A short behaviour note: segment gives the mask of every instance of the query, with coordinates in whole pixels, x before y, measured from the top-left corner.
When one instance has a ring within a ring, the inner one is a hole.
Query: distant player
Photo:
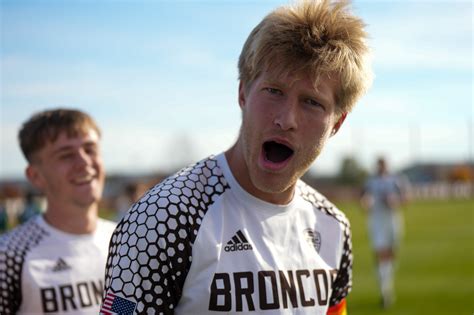
[[[100,131],[93,119],[85,113],[75,110],[57,109],[37,113],[24,123],[19,133],[20,146],[28,162],[26,173],[29,181],[44,194],[47,200],[47,208],[44,214],[35,217],[6,234],[0,236],[0,314],[98,314],[103,286],[104,269],[107,253],[107,246],[115,224],[98,218],[98,207],[103,189],[105,176],[100,149]]]
[[[395,254],[402,229],[402,215],[400,208],[405,202],[407,198],[408,187],[408,183],[400,178],[389,173],[386,162],[384,158],[379,158],[377,162],[377,167],[376,174],[368,180],[365,186],[362,201],[362,205],[369,210],[369,233],[372,241],[372,245],[376,254],[378,272],[379,278],[380,290],[384,307],[388,307],[394,302],[394,278],[393,280]]]
[[[319,193],[299,180],[319,154],[330,137],[336,134],[348,113],[369,85],[369,69],[365,61],[367,49],[363,22],[350,13],[345,2],[302,1],[292,6],[281,7],[272,12],[252,31],[243,48],[239,62],[240,83],[238,100],[242,113],[242,125],[236,143],[224,153],[209,157],[175,174],[153,188],[134,205],[119,223],[112,237],[107,265],[105,295],[101,311],[105,314],[346,314],[346,297],[351,287],[352,252],[349,222],[344,214]]]

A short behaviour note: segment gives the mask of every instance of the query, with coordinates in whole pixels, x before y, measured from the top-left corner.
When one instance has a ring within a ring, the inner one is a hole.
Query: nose
[[[275,116],[274,120],[274,124],[278,126],[282,131],[288,131],[297,129],[298,125],[298,112],[297,114],[298,106],[297,101],[291,100],[286,100],[288,101],[281,105]]]

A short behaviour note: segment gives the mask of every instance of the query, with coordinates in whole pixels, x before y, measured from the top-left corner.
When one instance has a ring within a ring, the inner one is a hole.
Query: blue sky
[[[107,170],[111,173],[142,173],[176,167],[227,149],[236,138],[240,124],[240,113],[237,102],[237,60],[242,46],[251,29],[272,9],[288,2],[284,1],[224,1],[220,0],[194,1],[91,1],[45,1],[1,0],[1,39],[0,178],[21,177],[26,164],[18,148],[16,136],[19,127],[33,112],[47,108],[64,106],[82,109],[94,116],[103,130],[103,152]],[[472,3],[468,1],[356,1],[352,5],[354,12],[363,18],[368,25],[375,77],[373,87],[349,116],[339,133],[332,139],[311,169],[318,175],[336,172],[342,157],[353,153],[366,167],[371,167],[376,155],[385,154],[396,169],[417,161],[465,161],[473,154],[472,47]]]

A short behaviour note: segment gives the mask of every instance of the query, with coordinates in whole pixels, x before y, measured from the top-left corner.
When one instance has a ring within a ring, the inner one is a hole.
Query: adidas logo
[[[252,246],[248,242],[248,241],[245,236],[242,232],[241,230],[238,230],[235,235],[231,238],[231,240],[227,242],[227,244],[224,249],[227,252],[242,251],[249,250],[253,250]]]
[[[59,258],[55,265],[52,269],[53,272],[58,272],[70,269],[72,268],[61,258]]]

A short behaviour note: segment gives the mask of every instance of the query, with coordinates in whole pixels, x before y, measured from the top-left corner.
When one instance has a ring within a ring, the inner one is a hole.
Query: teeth
[[[83,176],[74,178],[73,181],[74,183],[81,184],[86,183],[91,181],[94,177],[92,174],[88,174]]]

